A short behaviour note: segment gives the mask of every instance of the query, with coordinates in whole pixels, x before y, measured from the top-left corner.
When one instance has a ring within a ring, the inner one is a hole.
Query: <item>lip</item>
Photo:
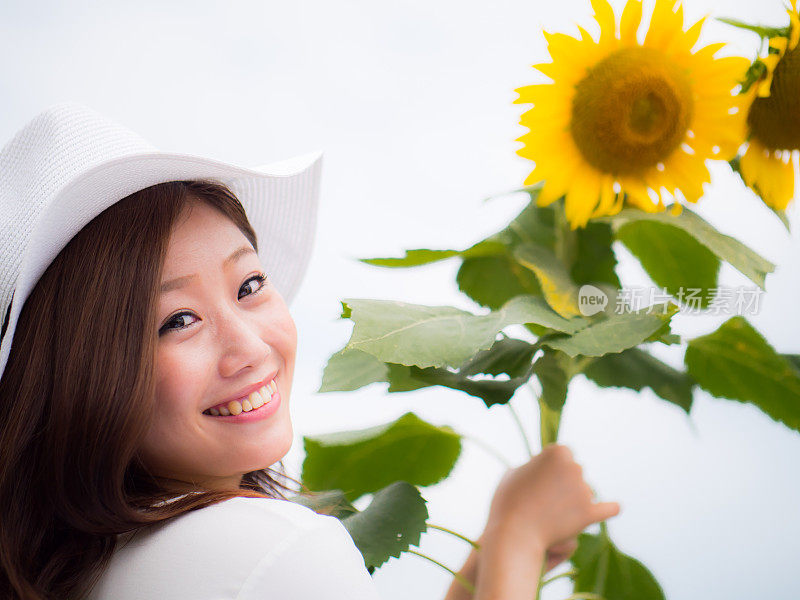
[[[206,407],[203,411],[221,404],[226,404],[231,401],[238,400],[240,401],[250,395],[251,393],[259,390],[265,386],[277,376],[277,369],[264,379],[256,383],[243,388],[234,395],[222,400],[216,402]]]

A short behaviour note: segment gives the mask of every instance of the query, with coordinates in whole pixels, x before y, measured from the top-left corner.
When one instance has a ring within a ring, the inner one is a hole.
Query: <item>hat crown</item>
[[[144,151],[152,151],[156,148],[136,133],[83,105],[72,102],[64,102],[52,106],[40,113],[23,127],[0,151],[0,207],[13,209],[14,205],[22,205],[27,213],[36,198],[46,198],[76,175],[103,161]],[[4,210],[0,218],[5,220],[14,217]]]
[[[78,175],[103,162],[116,158],[155,150],[154,146],[137,134],[86,106],[75,102],[63,102],[51,106],[29,121],[0,151],[0,256],[4,257],[0,265],[0,322],[5,317],[21,265],[23,249],[34,225],[54,197]]]

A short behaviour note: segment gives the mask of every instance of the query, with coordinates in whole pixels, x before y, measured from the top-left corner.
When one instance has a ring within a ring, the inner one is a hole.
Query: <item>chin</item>
[[[261,447],[255,452],[251,456],[242,469],[238,470],[247,472],[266,468],[280,461],[290,450],[293,444],[293,430],[290,423],[286,427],[282,427],[279,433],[273,432],[268,443]]]

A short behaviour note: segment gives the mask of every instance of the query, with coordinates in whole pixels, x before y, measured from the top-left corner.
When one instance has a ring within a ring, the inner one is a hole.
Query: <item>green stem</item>
[[[547,560],[546,553],[543,557],[543,560],[538,582],[535,600],[540,600],[543,587],[544,587],[544,581],[546,572]]]
[[[599,522],[601,535],[605,537],[606,539],[610,539],[609,536],[606,522],[604,521]]]
[[[537,400],[539,405],[540,415],[540,426],[541,444],[543,448],[549,444],[556,442],[560,423],[561,411],[557,411],[550,408],[542,398],[538,396]],[[547,561],[545,556],[543,562],[536,593],[536,600],[540,600],[546,572]]]
[[[506,404],[519,430],[525,446],[527,452],[529,456],[533,457],[533,452],[527,435],[524,427],[520,418],[518,414],[513,407],[510,401],[506,403]]]
[[[475,589],[472,583],[467,580],[463,575],[454,571],[440,562],[422,553],[409,549],[407,552],[414,554],[435,564],[448,572],[466,588],[470,593],[474,593]]]
[[[436,529],[454,536],[463,540],[467,542],[472,545],[472,547],[479,551],[480,545],[476,542],[465,536],[459,533],[444,527],[430,523],[426,523],[427,527],[432,529]]]
[[[560,424],[561,414],[561,410],[554,410],[548,406],[546,402],[540,397],[538,401],[540,413],[540,431],[542,448],[557,441],[558,433]]]
[[[545,586],[552,582],[561,578],[567,577],[571,578],[577,575],[578,571],[575,569],[571,569],[569,570],[544,580],[542,583],[542,586]]]
[[[462,438],[472,442],[490,454],[503,464],[506,468],[511,469],[513,467],[509,461],[503,456],[490,446],[485,443],[477,438],[462,433],[461,436]]]
[[[554,245],[554,253],[559,260],[563,263],[567,271],[571,271],[575,260],[576,244],[576,233],[571,228],[565,214],[564,205],[563,200],[554,212],[554,232],[555,236]]]

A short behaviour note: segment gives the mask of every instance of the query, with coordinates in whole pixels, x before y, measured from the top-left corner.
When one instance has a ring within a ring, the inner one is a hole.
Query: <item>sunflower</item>
[[[785,34],[770,38],[767,55],[754,64],[761,73],[760,79],[746,92],[749,108],[747,112],[748,147],[738,162],[743,181],[763,199],[766,204],[777,211],[784,211],[794,195],[794,181],[800,147],[800,49],[797,42],[800,37],[800,15],[798,15],[797,0],[793,0],[787,11],[791,22]]]
[[[703,193],[703,184],[711,180],[705,159],[732,160],[744,139],[744,99],[732,93],[750,62],[742,57],[714,58],[724,44],[715,44],[694,50],[704,22],[703,18],[684,31],[682,7],[671,0],[657,0],[642,44],[636,40],[642,17],[642,0],[627,0],[618,28],[614,13],[607,0],[591,0],[600,31],[597,41],[579,26],[579,39],[565,34],[544,32],[552,62],[533,66],[553,82],[517,88],[519,98],[513,102],[534,104],[519,121],[531,131],[517,139],[525,144],[516,153],[536,163],[524,185],[544,181],[537,203],[545,206],[564,196],[566,216],[572,228],[585,226],[589,218],[617,213],[624,201],[651,213],[666,209],[665,199],[673,200],[673,214],[680,212],[679,198],[695,203]]]

